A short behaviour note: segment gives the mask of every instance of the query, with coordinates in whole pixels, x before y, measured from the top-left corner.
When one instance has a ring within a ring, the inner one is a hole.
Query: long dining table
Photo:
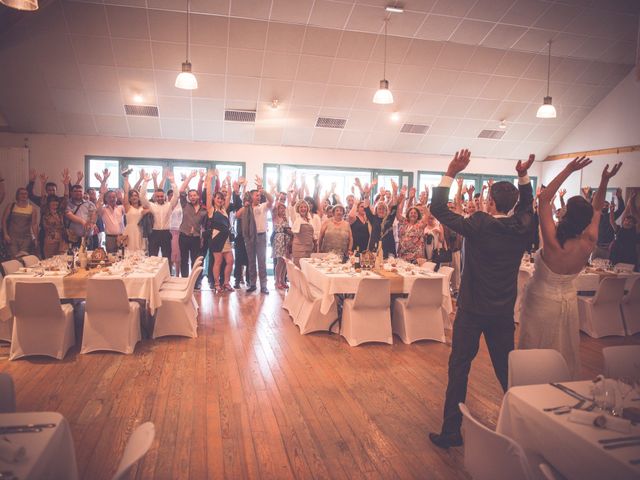
[[[170,277],[169,265],[166,258],[158,257],[146,257],[136,262],[128,262],[129,266],[115,265],[111,267],[88,270],[80,269],[72,273],[62,270],[49,271],[38,268],[26,268],[2,278],[0,285],[0,321],[8,321],[12,316],[11,303],[15,298],[15,291],[17,283],[53,283],[56,288],[61,299],[68,299],[81,300],[86,299],[86,291],[88,279],[93,277],[98,278],[117,278],[123,281],[127,294],[130,299],[144,300],[151,314],[161,305],[160,289],[163,282]]]
[[[445,281],[445,276],[436,272],[431,272],[416,266],[405,265],[392,267],[387,263],[381,273],[367,270],[356,271],[348,264],[343,264],[328,262],[321,259],[309,258],[302,258],[300,262],[301,270],[308,282],[322,292],[321,313],[328,313],[335,299],[335,295],[355,294],[358,289],[358,285],[363,278],[386,278],[390,279],[391,294],[409,294],[416,278],[427,278],[442,285],[442,299],[444,311],[448,314],[452,311],[449,285]]]

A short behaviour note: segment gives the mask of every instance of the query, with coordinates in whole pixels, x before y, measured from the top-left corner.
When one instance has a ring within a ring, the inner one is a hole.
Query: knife
[[[550,385],[562,391],[568,395],[573,397],[579,400],[589,401],[589,399],[568,387],[565,386],[559,383],[551,383],[548,385]]]
[[[636,441],[627,442],[604,445],[603,448],[609,450],[615,449],[632,446],[640,446],[640,440],[636,440]]]
[[[604,439],[599,439],[598,442],[604,444],[616,443],[620,442],[633,441],[640,441],[640,436],[623,436],[625,437],[620,437]]]
[[[53,423],[47,423],[43,424],[34,424],[12,425],[0,425],[0,429],[13,429],[34,428],[53,428],[57,425]]]
[[[42,432],[43,429],[41,428],[26,427],[24,428],[8,429],[4,429],[0,428],[0,435],[14,434],[21,433],[37,433]]]

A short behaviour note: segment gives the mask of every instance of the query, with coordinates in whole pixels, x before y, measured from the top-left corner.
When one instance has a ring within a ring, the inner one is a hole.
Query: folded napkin
[[[599,412],[591,412],[579,410],[572,410],[568,418],[569,421],[576,423],[587,425],[591,425],[600,428],[608,429],[622,433],[629,433],[631,430],[631,423],[627,420],[603,414]]]
[[[0,459],[8,463],[16,463],[21,461],[25,457],[26,453],[25,447],[16,443],[11,441],[8,437],[2,436],[0,439]]]

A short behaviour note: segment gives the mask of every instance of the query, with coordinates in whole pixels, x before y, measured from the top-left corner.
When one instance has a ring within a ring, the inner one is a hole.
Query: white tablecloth
[[[321,305],[321,313],[327,313],[334,301],[334,295],[339,294],[355,294],[361,279],[366,277],[383,278],[372,272],[364,271],[360,273],[352,273],[336,272],[328,273],[320,269],[310,259],[302,258],[300,262],[302,272],[309,283],[324,293]],[[428,278],[441,283],[443,292],[443,306],[448,314],[450,312],[449,287],[444,280],[446,276],[436,273],[422,270],[420,274],[412,275],[397,273],[403,278],[402,293],[409,294],[416,278]]]
[[[598,288],[600,281],[600,276],[595,273],[591,273],[581,272],[576,278],[574,283],[578,292],[595,292]],[[626,278],[627,280],[625,287],[628,291],[632,283],[635,278],[640,277],[640,273],[636,272],[631,273],[618,273],[617,276],[621,278]],[[534,266],[531,264],[522,264],[520,268],[521,270],[525,270],[533,274],[534,270]]]
[[[161,304],[160,288],[165,279],[169,278],[170,273],[167,259],[162,258],[160,263],[154,266],[152,272],[135,271],[124,275],[107,275],[99,274],[99,278],[118,278],[123,280],[129,299],[145,299],[152,315]],[[46,275],[37,277],[32,274],[14,274],[4,277],[0,285],[0,320],[6,321],[11,318],[10,303],[15,297],[15,285],[19,282],[38,283],[49,282],[55,285],[61,298],[69,298],[65,294],[64,278],[66,274],[54,272],[46,272]],[[151,261],[147,260],[146,265],[152,266]]]
[[[21,480],[34,479],[41,480],[56,479],[76,480],[78,476],[74,447],[70,429],[67,421],[61,414],[53,412],[34,412],[32,413],[8,413],[0,414],[0,426],[11,426],[31,424],[55,424],[54,428],[43,428],[41,432],[33,433],[25,433],[5,434],[12,442],[22,445],[26,450],[26,455],[23,461],[16,463],[10,463],[0,460],[0,471],[12,471],[14,476]]]
[[[524,448],[543,456],[549,463],[567,478],[585,480],[590,479],[599,480],[640,479],[640,465],[630,465],[629,460],[640,458],[640,447],[629,447],[611,450],[606,450],[598,443],[599,439],[620,437],[627,434],[586,425],[570,422],[567,414],[557,416],[551,412],[544,412],[543,408],[575,404],[577,400],[550,385],[545,384],[529,386],[513,387],[505,395],[498,420],[497,431],[510,437],[516,441]],[[590,381],[566,382],[565,385],[590,398]],[[628,435],[640,435],[640,426],[634,426]]]

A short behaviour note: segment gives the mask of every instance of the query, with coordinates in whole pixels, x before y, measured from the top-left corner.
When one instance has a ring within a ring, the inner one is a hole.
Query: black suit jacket
[[[470,313],[491,316],[513,316],[517,290],[517,277],[523,253],[529,246],[534,232],[533,209],[533,195],[531,183],[519,186],[520,197],[512,217],[496,218],[484,212],[477,212],[467,218],[449,210],[447,204],[449,193],[449,187],[438,187],[434,188],[431,206],[431,212],[441,223],[465,237],[464,267],[458,299],[458,308]]]

